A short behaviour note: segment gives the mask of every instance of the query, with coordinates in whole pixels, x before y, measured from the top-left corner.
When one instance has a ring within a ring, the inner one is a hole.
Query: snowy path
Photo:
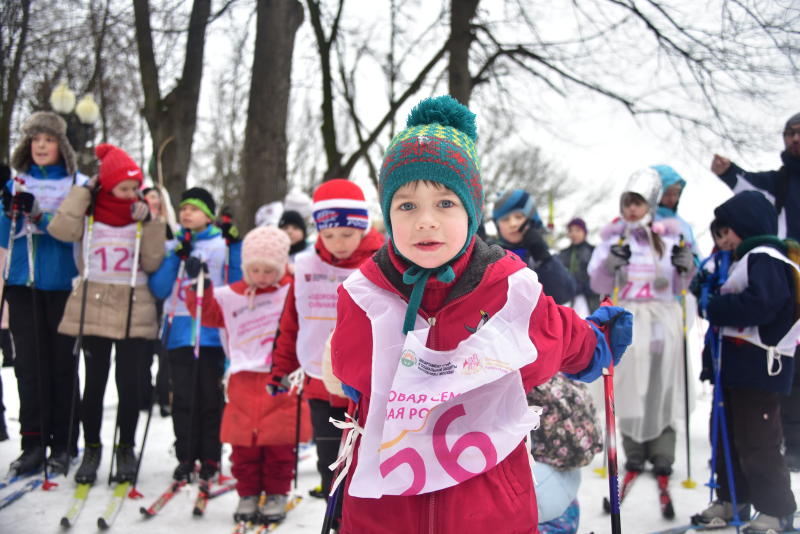
[[[234,491],[209,502],[205,517],[198,519],[191,514],[196,488],[186,488],[169,503],[159,516],[148,520],[142,519],[138,507],[149,505],[167,486],[176,463],[171,447],[173,436],[171,420],[154,413],[138,488],[146,497],[137,501],[127,500],[112,530],[119,533],[169,534],[194,532],[201,528],[202,534],[225,533],[233,530],[232,515],[238,499]],[[676,519],[668,522],[660,517],[655,479],[648,475],[640,477],[622,508],[622,527],[625,534],[643,534],[688,522],[690,516],[703,508],[708,500],[708,491],[702,484],[708,480],[707,458],[709,450],[706,437],[709,405],[709,391],[702,391],[692,418],[692,443],[693,477],[699,485],[694,489],[684,489],[680,483],[685,477],[685,451],[682,425],[678,433],[678,456],[671,488],[676,511]],[[73,480],[63,478],[58,479],[59,486],[48,492],[40,490],[28,495],[7,509],[0,511],[0,534],[63,532],[58,523],[69,503],[74,485]],[[325,503],[307,496],[307,491],[318,482],[313,456],[300,463],[300,489],[306,497],[277,531],[289,534],[315,534],[320,532]],[[610,532],[609,520],[602,510],[602,497],[608,494],[608,482],[593,472],[593,468],[603,464],[599,454],[594,464],[584,469],[580,498],[582,509],[580,533],[606,534]],[[12,439],[0,444],[0,473],[4,473],[8,465],[19,453],[16,384],[12,369],[3,367],[2,372],[6,417]],[[98,484],[91,492],[90,499],[72,532],[79,534],[97,532],[96,519],[102,512],[111,493],[103,484]],[[110,382],[107,389],[103,431],[105,447],[99,480],[107,478],[116,402],[115,386]],[[800,488],[800,474],[792,474],[794,489]],[[139,424],[140,433],[144,427],[144,413]],[[0,491],[0,497],[8,493],[7,489]],[[717,532],[735,532],[734,528]],[[230,465],[226,463],[225,470],[229,474]]]

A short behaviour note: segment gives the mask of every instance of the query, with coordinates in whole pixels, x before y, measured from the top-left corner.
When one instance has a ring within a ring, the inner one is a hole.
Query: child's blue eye
[[[448,208],[456,206],[456,204],[453,200],[445,199],[440,202],[441,207],[446,208]]]
[[[412,210],[414,207],[413,203],[409,202],[405,202],[401,204],[398,207],[399,210],[404,211]]]

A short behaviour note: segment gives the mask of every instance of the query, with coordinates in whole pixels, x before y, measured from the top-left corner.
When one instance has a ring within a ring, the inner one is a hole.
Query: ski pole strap
[[[302,367],[299,367],[298,369],[289,374],[287,378],[290,386],[288,392],[292,393],[293,390],[297,389],[297,396],[301,395],[304,386],[305,380],[305,373]]]
[[[348,432],[343,444],[340,455],[335,462],[329,465],[330,471],[335,471],[343,465],[336,476],[330,489],[331,494],[335,492],[338,486],[345,478],[349,470],[351,465],[357,437],[364,433],[364,428],[357,424],[357,420],[348,413],[344,413],[346,421],[339,421],[330,416],[329,421],[335,427]]]

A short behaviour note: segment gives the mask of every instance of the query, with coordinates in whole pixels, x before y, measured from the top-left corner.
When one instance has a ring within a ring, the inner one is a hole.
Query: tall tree
[[[189,19],[182,72],[175,86],[164,97],[159,80],[159,65],[155,56],[150,18],[149,0],[133,0],[136,34],[144,101],[143,114],[147,122],[153,142],[153,154],[162,154],[163,181],[172,199],[178,199],[185,188],[187,175],[191,159],[193,139],[197,121],[197,110],[202,78],[206,32],[211,8],[211,0],[194,0]]]
[[[241,213],[237,217],[243,230],[247,230],[252,227],[257,209],[264,203],[283,199],[287,191],[287,136],[286,132],[291,82],[291,70],[295,36],[304,18],[302,3],[295,0],[257,0],[256,31],[248,111],[241,165],[244,190]]]
[[[18,2],[6,2],[0,9],[0,44],[4,52],[0,56],[0,99],[2,103],[0,107],[0,160],[7,163],[10,155],[10,130],[12,114],[14,110],[22,77],[22,60],[26,47],[30,16],[30,0],[22,0]]]

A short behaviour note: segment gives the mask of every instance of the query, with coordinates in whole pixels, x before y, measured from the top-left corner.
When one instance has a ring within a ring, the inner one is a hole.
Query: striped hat
[[[379,192],[382,211],[388,235],[392,235],[390,216],[391,200],[398,189],[407,183],[417,180],[426,180],[439,183],[456,193],[462,202],[469,218],[467,245],[478,228],[481,218],[484,197],[480,174],[480,165],[475,146],[477,135],[474,114],[450,95],[424,99],[411,112],[407,120],[407,128],[396,135],[386,151],[380,173]]]
[[[312,213],[318,231],[329,228],[346,227],[367,231],[370,227],[368,210],[364,194],[358,185],[346,179],[335,179],[323,183],[315,191],[313,195]]]

